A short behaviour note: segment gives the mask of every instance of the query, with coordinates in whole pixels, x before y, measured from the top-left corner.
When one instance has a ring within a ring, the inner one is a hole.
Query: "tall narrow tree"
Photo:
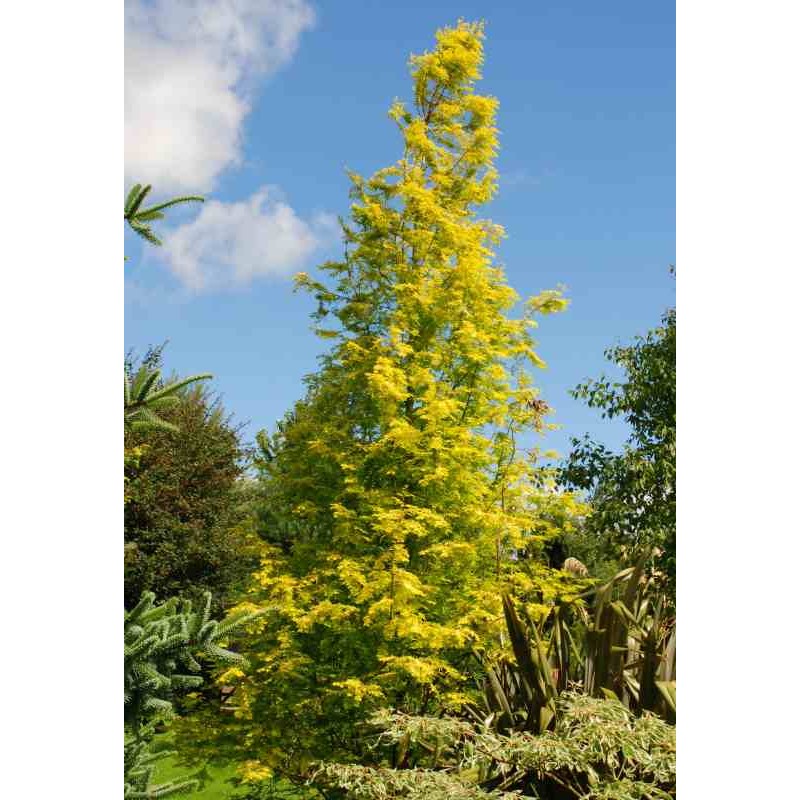
[[[317,331],[333,343],[318,373],[308,378],[308,390],[270,442],[262,439],[266,537],[274,546],[257,580],[258,593],[273,608],[250,652],[254,667],[239,687],[236,704],[256,749],[274,744],[277,763],[303,764],[303,757],[343,756],[354,747],[351,726],[376,703],[424,712],[461,703],[474,649],[498,646],[502,624],[501,589],[512,588],[532,602],[553,594],[569,582],[534,559],[515,559],[540,527],[539,503],[572,502],[549,493],[545,474],[519,443],[522,433],[546,429],[545,407],[527,369],[543,366],[531,337],[535,314],[561,310],[567,303],[556,290],[528,299],[517,318],[511,315],[519,299],[492,258],[503,229],[479,217],[476,210],[496,192],[497,100],[474,91],[483,60],[482,25],[462,23],[438,32],[435,50],[411,59],[414,94],[413,111],[396,101],[389,112],[403,136],[403,158],[368,179],[352,174],[352,221],[344,225],[345,259],[322,265],[323,281],[301,274],[296,281],[318,299]]]

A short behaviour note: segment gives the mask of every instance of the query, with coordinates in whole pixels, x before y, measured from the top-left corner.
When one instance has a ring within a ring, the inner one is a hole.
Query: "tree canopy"
[[[241,430],[224,410],[220,401],[205,385],[189,385],[170,395],[176,402],[160,412],[162,425],[129,426],[125,436],[126,451],[139,453],[126,467],[125,541],[126,545],[125,602],[129,609],[146,589],[162,597],[179,596],[198,598],[207,590],[213,593],[216,604],[222,604],[258,564],[254,538],[247,511],[247,485],[244,479],[247,455],[241,440]],[[160,369],[161,348],[154,349],[137,365],[129,361],[127,371],[134,375],[145,372],[156,376]]]
[[[605,418],[621,417],[632,427],[629,439],[621,453],[612,453],[605,446],[587,437],[573,440],[573,448],[563,468],[562,481],[569,486],[590,491],[592,513],[586,523],[587,532],[598,541],[607,542],[619,553],[645,547],[659,548],[657,563],[674,590],[675,573],[676,443],[676,358],[676,309],[670,309],[663,317],[661,326],[636,339],[632,345],[609,348],[605,357],[624,371],[624,378],[618,382],[606,377],[586,382],[575,389],[574,396],[585,399],[590,407],[601,409]]]

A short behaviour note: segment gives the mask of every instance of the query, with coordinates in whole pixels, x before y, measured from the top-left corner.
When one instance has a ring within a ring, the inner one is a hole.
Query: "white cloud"
[[[330,215],[318,215],[310,223],[303,220],[282,200],[276,187],[264,186],[249,199],[241,202],[227,203],[212,200],[205,203],[197,218],[172,230],[160,252],[170,269],[188,288],[197,291],[244,284],[265,276],[286,276],[306,263],[312,254],[331,242],[337,223]]]
[[[250,108],[248,97],[255,80],[269,76],[291,59],[298,45],[300,35],[313,24],[314,14],[306,0],[126,0],[125,71],[125,173],[127,185],[134,181],[152,183],[157,194],[210,191],[222,170],[241,162],[242,124]]]

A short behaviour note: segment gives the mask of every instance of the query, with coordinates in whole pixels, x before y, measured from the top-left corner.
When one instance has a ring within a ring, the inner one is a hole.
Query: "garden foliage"
[[[615,347],[606,352],[606,358],[624,371],[624,379],[618,382],[605,377],[579,385],[573,394],[586,400],[590,407],[602,409],[604,418],[622,417],[631,426],[631,437],[621,453],[613,453],[588,437],[573,440],[573,449],[563,469],[562,480],[567,486],[590,491],[592,513],[586,522],[586,534],[597,541],[610,544],[613,552],[624,557],[637,549],[656,546],[660,552],[654,563],[664,576],[674,598],[675,585],[676,475],[676,312],[672,308],[664,315],[661,326],[638,338],[632,345]]]
[[[521,730],[539,733],[552,728],[556,721],[558,698],[568,689],[578,687],[590,696],[617,698],[636,715],[648,711],[674,722],[676,707],[675,689],[676,667],[676,621],[667,612],[669,597],[658,588],[656,579],[645,575],[646,557],[642,557],[636,565],[622,571],[609,582],[595,587],[576,598],[560,599],[544,614],[533,620],[522,605],[506,594],[503,599],[511,653],[485,662],[485,707],[498,731]],[[517,604],[525,620],[520,619]]]
[[[519,299],[492,258],[503,230],[476,213],[496,192],[496,99],[475,92],[483,58],[481,25],[463,24],[438,32],[435,50],[411,59],[414,99],[410,108],[397,101],[389,112],[403,139],[401,160],[368,178],[352,175],[352,220],[343,224],[345,258],[322,265],[322,279],[298,275],[298,285],[315,295],[317,332],[332,343],[319,372],[308,378],[308,391],[271,438],[261,437],[264,537],[270,546],[253,586],[252,601],[273,607],[247,648],[254,668],[246,675],[227,673],[219,680],[236,685],[235,706],[225,733],[273,769],[301,776],[318,757],[350,757],[362,749],[353,728],[373,710],[386,705],[419,714],[458,708],[470,698],[476,651],[500,647],[503,627],[501,592],[511,590],[528,601],[545,602],[575,587],[571,576],[519,554],[533,552],[550,533],[551,520],[577,514],[580,506],[568,495],[554,494],[552,477],[520,443],[520,436],[545,430],[547,409],[531,379],[530,369],[543,366],[531,336],[536,316],[562,310],[567,303],[557,290],[526,300],[518,317],[511,315]],[[195,741],[207,736],[213,726],[200,719],[187,735]]]
[[[197,783],[192,780],[178,780],[155,788],[152,784],[152,773],[157,761],[173,754],[168,751],[154,752],[151,747],[156,723],[174,717],[174,699],[202,685],[201,666],[203,660],[211,663],[242,666],[246,663],[244,657],[226,648],[224,644],[239,629],[254,619],[254,614],[241,615],[219,622],[211,618],[211,595],[206,595],[200,608],[193,611],[191,602],[173,598],[157,606],[153,593],[146,592],[132,610],[125,612],[124,635],[125,777],[125,797],[131,800],[171,796],[185,792]]]
[[[461,720],[391,714],[376,715],[371,722],[378,730],[377,749],[394,750],[402,746],[411,769],[335,764],[322,764],[312,778],[322,786],[343,790],[342,797],[375,800],[404,797],[410,800],[472,800],[534,797],[543,800],[671,800],[676,794],[675,728],[649,713],[637,718],[616,699],[602,699],[571,692],[560,696],[555,729],[539,734],[518,731],[505,734]]]
[[[175,402],[162,412],[163,425],[127,428],[125,435],[126,452],[138,455],[126,463],[125,547],[125,603],[129,609],[146,589],[164,597],[176,595],[199,599],[206,590],[212,592],[217,608],[231,599],[258,564],[256,540],[250,519],[248,489],[245,474],[247,455],[241,441],[241,432],[208,389],[189,380],[168,383],[166,387],[183,386],[170,396]],[[128,374],[157,376],[161,370],[161,348],[154,348],[137,364],[128,359]],[[159,381],[150,384],[158,394]]]

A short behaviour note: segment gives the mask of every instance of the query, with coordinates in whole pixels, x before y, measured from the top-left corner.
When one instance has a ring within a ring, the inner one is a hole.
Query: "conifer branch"
[[[140,211],[143,201],[152,189],[151,185],[136,184],[127,195],[124,207],[124,219],[135,233],[155,246],[161,246],[162,242],[153,232],[148,223],[164,218],[163,210],[178,205],[193,202],[204,202],[204,197],[195,195],[180,196],[164,202],[151,206]]]

